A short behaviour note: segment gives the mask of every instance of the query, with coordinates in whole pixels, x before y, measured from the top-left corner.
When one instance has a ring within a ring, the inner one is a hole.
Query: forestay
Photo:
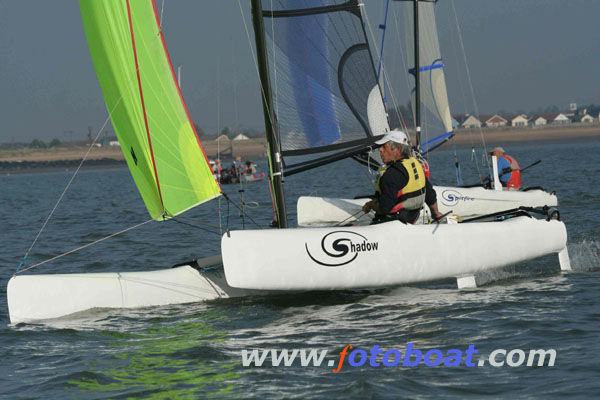
[[[188,113],[175,78],[165,45],[155,4],[153,0],[127,1],[116,0],[98,1],[81,0],[80,5],[86,36],[97,75],[114,128],[130,170],[151,217],[158,220],[166,219],[219,195],[220,189],[213,175],[201,144]]]
[[[389,130],[386,114],[363,24],[360,7],[356,0],[287,1],[281,2],[262,0],[262,13],[267,41],[271,88],[278,137],[285,166],[289,167],[311,165],[340,153],[368,146],[374,141],[373,137]]]

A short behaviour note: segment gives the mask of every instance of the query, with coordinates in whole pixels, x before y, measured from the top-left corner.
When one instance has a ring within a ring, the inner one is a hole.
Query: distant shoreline
[[[527,127],[519,129],[510,127],[473,129],[462,129],[455,131],[454,144],[461,147],[473,144],[480,146],[482,134],[487,148],[508,143],[583,140],[600,139],[600,125],[594,124],[587,126],[563,126],[536,128]],[[13,174],[47,172],[65,170],[75,170],[79,165],[88,150],[86,147],[71,148],[60,147],[51,149],[0,150],[0,174]],[[214,140],[202,142],[207,158],[216,159],[218,150],[221,155],[220,159],[229,160],[240,156],[242,160],[253,160],[264,159],[266,152],[266,138],[256,138],[245,141],[238,141],[218,143]],[[120,147],[93,148],[89,154],[81,169],[125,168],[126,163]],[[449,147],[448,143],[441,148]]]
[[[461,146],[474,144],[479,145],[481,141],[482,134],[486,144],[494,146],[506,143],[558,141],[562,141],[588,139],[600,138],[600,125],[595,124],[584,126],[548,126],[541,128],[526,127],[522,128],[505,127],[499,128],[465,129],[460,129],[455,131],[454,143]]]

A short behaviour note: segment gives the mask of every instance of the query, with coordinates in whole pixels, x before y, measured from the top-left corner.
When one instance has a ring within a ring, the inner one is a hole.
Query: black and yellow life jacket
[[[405,169],[408,176],[408,182],[397,194],[397,204],[391,209],[390,214],[394,214],[403,209],[408,210],[415,210],[420,209],[423,205],[425,200],[426,182],[425,174],[419,161],[414,156],[397,161],[393,164],[385,165],[380,172],[376,185],[376,193],[381,196],[380,180],[389,168],[394,168],[405,174],[401,169]]]

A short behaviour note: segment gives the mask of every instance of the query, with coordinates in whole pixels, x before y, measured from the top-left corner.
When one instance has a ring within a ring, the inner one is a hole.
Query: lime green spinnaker
[[[148,210],[152,218],[160,220],[173,216],[219,195],[220,190],[189,116],[174,75],[160,27],[154,0],[80,0],[82,19],[90,51],[108,111],[131,173]]]

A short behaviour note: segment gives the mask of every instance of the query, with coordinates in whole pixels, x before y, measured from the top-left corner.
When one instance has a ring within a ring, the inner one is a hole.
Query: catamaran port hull
[[[226,280],[232,287],[267,290],[325,290],[388,287],[453,277],[457,278],[559,252],[566,248],[567,236],[565,225],[559,220],[540,220],[523,216],[499,222],[452,224],[408,225],[395,221],[377,225],[349,227],[248,231],[233,231],[222,237],[222,253]]]
[[[187,265],[162,270],[150,271],[107,273],[16,275],[8,281],[7,296],[10,319],[12,323],[33,321],[56,318],[95,308],[133,308],[188,303],[221,298],[243,296],[260,293],[230,287],[225,280],[220,255],[194,261]]]
[[[523,191],[507,190],[489,190],[482,187],[466,188],[454,187],[434,186],[437,195],[439,211],[443,214],[450,212],[464,218],[474,217],[516,208],[521,206],[530,207],[541,207],[545,206],[556,207],[558,203],[556,194],[540,189],[535,189]],[[298,225],[302,227],[331,226],[339,223],[368,225],[372,219],[372,215],[364,215],[361,211],[362,205],[371,199],[366,198],[358,199],[345,199],[303,196],[298,199],[297,209]],[[428,210],[423,210],[420,221],[428,221]]]

